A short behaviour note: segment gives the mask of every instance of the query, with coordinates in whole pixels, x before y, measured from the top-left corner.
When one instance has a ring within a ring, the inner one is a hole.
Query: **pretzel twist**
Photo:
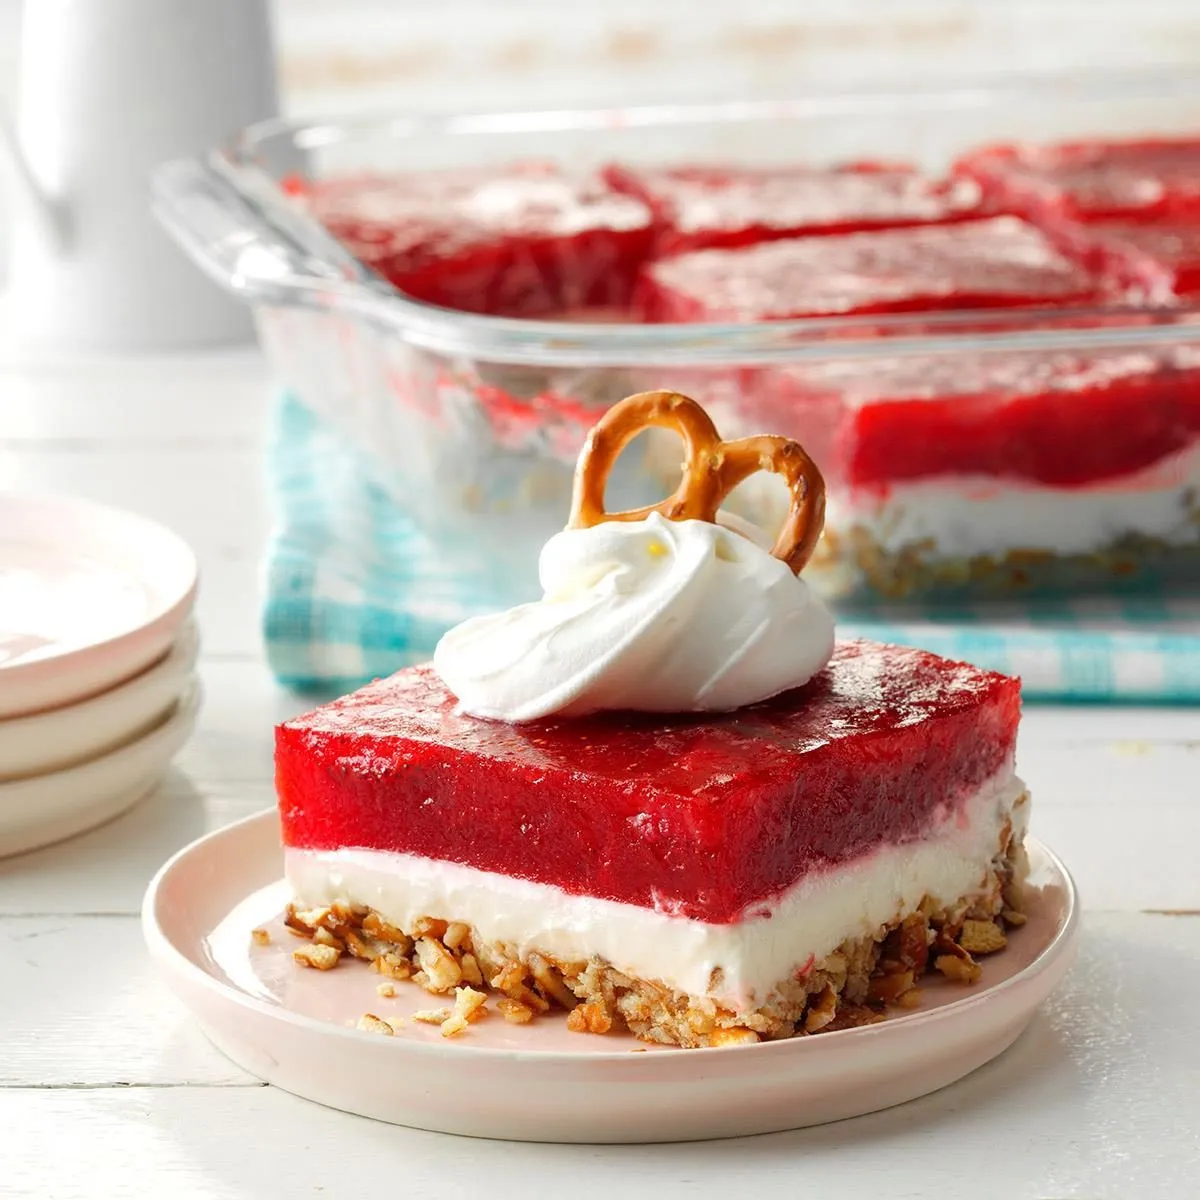
[[[710,417],[696,401],[668,390],[631,395],[608,410],[589,434],[576,469],[569,528],[587,528],[607,520],[637,521],[656,511],[671,520],[702,520],[714,523],[721,504],[740,483],[761,470],[779,474],[788,485],[790,508],[771,553],[798,574],[810,559],[824,525],[825,487],[821,473],[798,442],[779,436],[758,435],[728,442],[722,440]],[[657,504],[610,514],[604,507],[604,494],[609,475],[622,450],[640,433],[649,426],[674,429],[683,439],[685,455],[681,480],[673,494]]]

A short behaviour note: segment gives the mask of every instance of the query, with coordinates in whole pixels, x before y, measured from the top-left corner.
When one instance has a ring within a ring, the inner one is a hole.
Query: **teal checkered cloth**
[[[290,395],[277,403],[268,464],[276,521],[267,557],[264,629],[268,661],[278,680],[291,687],[344,690],[429,656],[442,631],[468,617],[495,608],[485,585],[439,554],[393,499],[370,479],[357,455],[331,430]],[[1139,597],[1125,600],[1099,598],[920,612],[880,612],[839,620],[839,633],[923,647],[945,656],[1021,676],[1025,698],[1044,701],[1200,703],[1200,600]]]

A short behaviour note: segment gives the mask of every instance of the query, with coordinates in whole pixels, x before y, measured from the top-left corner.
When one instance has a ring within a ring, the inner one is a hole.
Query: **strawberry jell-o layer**
[[[454,698],[429,667],[411,668],[278,727],[277,785],[285,846],[304,849],[365,848],[441,860],[712,923],[731,922],[810,872],[820,872],[890,845],[918,840],[1011,761],[1019,716],[1018,681],[911,649],[851,641],[839,646],[827,668],[809,684],[758,705],[704,718],[623,713],[513,725],[462,716]]]
[[[478,169],[345,178],[293,186],[295,197],[361,260],[405,293],[427,302],[467,311],[508,316],[541,316],[570,310],[627,305],[636,272],[649,251],[652,233],[650,211],[640,200],[615,192],[596,175],[568,175],[549,165],[531,164],[499,170]]]
[[[819,237],[791,238],[740,249],[698,251],[649,266],[639,290],[647,318],[660,321],[743,321],[1082,302],[1095,298],[1098,284],[1087,270],[1064,255],[1038,229],[1015,218],[1001,217],[949,225]]]
[[[1200,216],[1200,139],[1117,142],[1084,142],[1050,146],[1006,145],[985,148],[966,155],[956,165],[956,174],[976,180],[992,200],[1018,211],[1053,211],[1083,221],[1130,217]]]
[[[616,188],[647,203],[660,227],[656,251],[662,255],[709,247],[733,247],[804,234],[846,233],[867,229],[943,223],[979,214],[981,189],[972,179],[932,180],[905,165],[858,163],[827,169],[799,166],[763,168],[716,166],[693,166],[654,170],[609,166],[604,176]]]
[[[1180,453],[1200,439],[1200,370],[1175,355],[1136,350],[1087,352],[1039,352],[899,358],[855,363],[817,364],[784,372],[778,381],[778,407],[812,407],[837,431],[829,465],[850,487],[875,487],[940,477],[989,477],[1067,488],[1081,488],[1132,475]]]
[[[1200,292],[1200,208],[1194,220],[1187,221],[1173,220],[1150,223],[1128,221],[1103,221],[1083,227],[1093,243],[1098,264],[1123,284],[1137,288],[1153,299],[1166,299],[1173,296],[1183,299],[1194,299]]]

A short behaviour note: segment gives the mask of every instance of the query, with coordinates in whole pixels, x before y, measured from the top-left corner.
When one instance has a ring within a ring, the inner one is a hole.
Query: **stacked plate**
[[[192,730],[200,699],[195,670],[197,638],[191,615],[197,586],[197,565],[190,548],[174,534],[144,518],[71,498],[0,493],[0,856],[11,855],[67,838],[115,817],[151,791]]]

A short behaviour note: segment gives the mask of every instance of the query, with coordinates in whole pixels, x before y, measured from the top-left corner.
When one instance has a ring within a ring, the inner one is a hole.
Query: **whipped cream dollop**
[[[511,722],[612,710],[659,712],[730,711],[806,683],[830,661],[834,638],[834,618],[804,582],[770,553],[759,530],[739,522],[735,528],[694,520],[675,522],[653,513],[637,522],[608,522],[556,534],[544,545],[538,569],[544,598],[494,615],[472,618],[447,632],[436,648],[433,664],[468,714]]]

